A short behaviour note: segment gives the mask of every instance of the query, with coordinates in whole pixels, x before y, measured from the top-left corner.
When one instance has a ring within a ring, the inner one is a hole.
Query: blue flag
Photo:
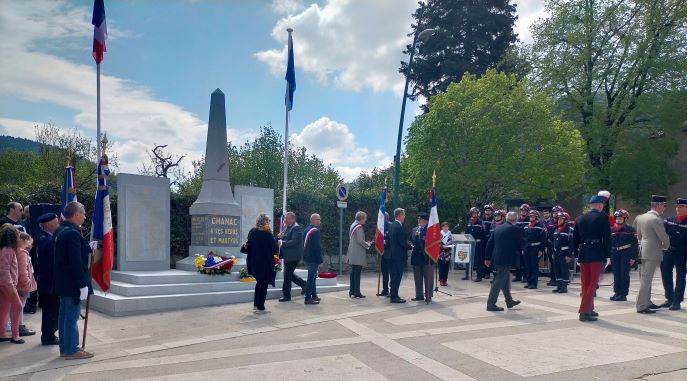
[[[285,104],[288,111],[292,110],[293,106],[293,96],[296,89],[295,70],[293,50],[293,43],[291,34],[289,32],[288,47],[288,61],[286,74],[285,79],[287,82],[285,98]]]

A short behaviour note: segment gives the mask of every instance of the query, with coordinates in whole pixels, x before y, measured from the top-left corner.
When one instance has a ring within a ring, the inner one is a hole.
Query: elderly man
[[[317,295],[316,288],[316,281],[318,274],[318,268],[323,262],[321,247],[321,235],[320,230],[321,222],[321,218],[319,214],[312,214],[310,218],[310,225],[303,230],[304,252],[303,259],[307,266],[308,272],[304,304],[308,305],[319,304],[321,300]]]
[[[679,197],[676,201],[676,217],[668,218],[665,222],[666,233],[669,237],[670,245],[663,258],[661,265],[661,274],[665,293],[666,301],[662,306],[669,307],[670,310],[681,310],[680,304],[684,298],[686,279],[687,245],[687,199]],[[673,282],[673,268],[675,268],[676,275],[675,284]]]
[[[0,219],[0,226],[7,223],[16,226],[21,226],[21,219],[23,211],[22,205],[17,202],[12,201],[7,204],[6,211],[6,217]]]
[[[666,197],[653,195],[651,198],[651,210],[639,216],[635,219],[635,226],[637,230],[637,238],[639,242],[641,263],[640,272],[640,287],[636,305],[637,313],[650,314],[660,307],[651,302],[651,287],[656,268],[660,265],[662,258],[662,251],[669,248],[670,241],[665,229],[661,216],[665,210]]]
[[[594,310],[594,299],[602,267],[607,258],[610,258],[612,242],[610,226],[608,222],[608,216],[603,212],[605,200],[602,196],[596,195],[591,197],[589,202],[591,210],[575,220],[575,228],[573,232],[573,252],[577,252],[580,265],[581,291],[581,300],[579,310],[579,320],[585,322],[596,321],[598,314]]]
[[[66,205],[63,212],[65,220],[55,232],[52,242],[54,249],[54,291],[59,297],[60,301],[58,321],[60,356],[68,360],[73,360],[90,358],[94,355],[79,348],[79,335],[77,323],[80,315],[80,301],[87,299],[88,294],[93,292],[88,267],[90,248],[88,242],[81,236],[81,226],[86,218],[84,206],[80,202],[73,201]]]
[[[490,290],[487,302],[487,311],[503,311],[504,309],[496,305],[497,298],[500,292],[503,292],[506,304],[509,309],[519,304],[520,300],[513,300],[510,291],[511,287],[510,270],[519,268],[520,256],[525,243],[521,229],[514,225],[517,219],[517,214],[514,212],[509,212],[506,216],[506,223],[497,226],[491,235],[486,245],[485,256],[485,263],[487,267],[493,265],[496,270],[496,274]]]
[[[301,295],[305,293],[306,283],[304,280],[294,273],[303,256],[303,229],[296,221],[296,214],[288,211],[285,215],[284,222],[286,226],[283,232],[279,233],[280,254],[284,260],[284,276],[282,290],[282,296],[278,302],[285,302],[291,300],[291,292],[292,282],[301,287]]]
[[[48,213],[41,215],[38,219],[38,223],[42,230],[38,243],[36,252],[39,265],[37,274],[39,297],[42,312],[41,341],[42,345],[55,345],[59,344],[59,340],[55,335],[58,329],[59,303],[59,297],[55,294],[53,284],[54,258],[54,249],[51,243],[54,232],[60,226],[58,216],[54,213]]]

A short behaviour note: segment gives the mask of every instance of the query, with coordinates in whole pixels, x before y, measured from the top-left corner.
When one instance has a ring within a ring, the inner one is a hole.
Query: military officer
[[[433,295],[433,282],[434,268],[433,263],[425,252],[425,242],[427,231],[427,225],[429,218],[427,213],[422,212],[418,214],[418,226],[414,228],[411,233],[411,241],[413,245],[411,256],[411,264],[413,269],[415,288],[415,297],[411,300],[430,302]]]
[[[630,276],[630,267],[633,266],[638,254],[638,243],[636,235],[636,230],[632,226],[627,224],[630,214],[626,210],[620,209],[614,213],[615,223],[611,229],[612,241],[611,262],[614,278],[614,295],[609,298],[613,301],[625,301],[629,290]]]
[[[666,302],[662,306],[669,307],[670,310],[678,310],[681,308],[680,304],[684,299],[686,275],[687,249],[687,199],[679,197],[676,201],[676,217],[671,217],[665,220],[664,225],[670,240],[670,247],[664,253],[661,269],[662,279],[665,291]],[[676,271],[676,280],[674,288],[673,287],[673,267]]]
[[[476,207],[472,207],[469,211],[470,216],[465,233],[467,234],[471,234],[475,240],[475,252],[471,260],[472,268],[475,270],[476,274],[475,282],[481,282],[484,275],[484,248],[483,244],[484,236],[484,229],[481,221],[479,217],[481,211]],[[470,278],[470,265],[466,266],[465,276],[461,279],[466,280]]]
[[[553,257],[553,234],[557,227],[557,213],[552,213],[552,210],[547,207],[543,209],[542,214],[542,223],[546,229],[547,235],[547,240],[545,248],[545,253],[548,265],[549,265],[549,276],[550,280],[547,283],[548,286],[557,286],[557,279],[555,273],[555,269]]]
[[[495,228],[494,223],[494,208],[492,204],[486,204],[483,208],[483,214],[482,223],[484,235],[483,242],[483,253],[486,248],[486,243],[489,239],[494,228]],[[484,265],[484,279],[490,279],[492,271],[492,266],[488,266]]]
[[[529,211],[530,223],[523,228],[524,237],[526,243],[524,248],[525,270],[527,277],[527,284],[524,288],[537,289],[539,272],[539,266],[538,268],[539,258],[543,255],[547,241],[546,228],[539,222],[540,216],[539,212],[535,210]]]
[[[558,212],[555,219],[557,226],[553,229],[551,237],[553,254],[552,255],[557,288],[551,291],[555,293],[568,293],[567,286],[569,282],[570,273],[569,269],[569,265],[573,257],[572,243],[573,227],[568,224],[570,217],[568,213],[562,212]]]

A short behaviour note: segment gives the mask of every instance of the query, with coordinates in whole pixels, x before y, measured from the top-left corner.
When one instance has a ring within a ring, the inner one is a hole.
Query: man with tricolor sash
[[[321,299],[317,296],[316,287],[316,281],[318,274],[318,266],[323,263],[321,248],[321,234],[319,229],[321,224],[321,218],[319,214],[312,214],[310,218],[310,225],[305,228],[303,232],[304,249],[303,260],[307,264],[308,273],[306,286],[305,299],[304,303],[307,305],[319,304]]]

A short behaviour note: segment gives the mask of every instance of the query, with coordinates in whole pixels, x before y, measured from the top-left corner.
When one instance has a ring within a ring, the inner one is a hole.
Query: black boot
[[[561,281],[561,283],[560,290],[557,292],[562,293],[568,293],[567,284],[565,281]]]
[[[559,293],[562,287],[562,281],[557,281],[557,282],[553,284],[557,286],[554,290],[550,291],[553,293]]]

